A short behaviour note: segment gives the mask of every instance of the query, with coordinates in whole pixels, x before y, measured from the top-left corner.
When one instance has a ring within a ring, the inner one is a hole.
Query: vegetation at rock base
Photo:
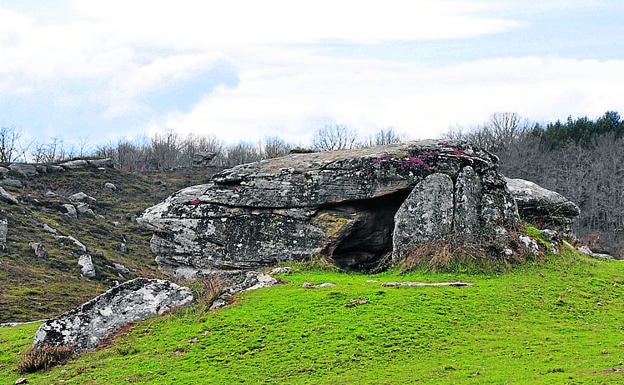
[[[274,287],[240,294],[235,304],[217,311],[209,311],[203,304],[161,317],[136,323],[106,348],[74,357],[66,365],[27,375],[29,383],[151,384],[256,383],[279,384],[392,384],[415,383],[447,384],[617,384],[624,382],[624,325],[620,314],[624,303],[624,275],[622,262],[587,258],[564,246],[560,256],[551,256],[543,261],[521,264],[501,274],[437,273],[418,271],[402,274],[395,270],[373,275],[367,275],[307,268],[308,264],[294,265],[291,273],[280,277],[285,283]],[[0,329],[0,377],[13,383],[18,377],[17,364],[30,345],[37,323]],[[472,287],[381,287],[382,282],[397,281],[449,282],[458,280],[474,283]],[[303,288],[303,282],[319,283],[332,282],[337,286],[313,289]]]

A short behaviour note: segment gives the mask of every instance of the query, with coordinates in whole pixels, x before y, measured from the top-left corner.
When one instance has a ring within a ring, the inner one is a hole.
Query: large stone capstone
[[[169,281],[153,279],[138,278],[115,287],[77,308],[45,322],[41,325],[35,335],[34,347],[48,346],[73,346],[76,352],[94,349],[99,345],[103,338],[130,323],[164,313],[173,309],[190,305],[193,300],[193,296],[189,288],[179,286]]]
[[[234,167],[215,175],[210,183],[183,189],[161,203],[146,210],[140,220],[154,231],[151,247],[162,270],[173,275],[186,276],[217,271],[241,271],[261,268],[286,260],[303,260],[320,255],[328,255],[340,266],[347,269],[368,269],[392,255],[397,260],[408,254],[416,243],[450,237],[477,241],[482,237],[499,237],[518,224],[517,210],[502,177],[497,171],[497,157],[465,143],[450,143],[428,140],[362,149],[304,154],[296,154]]]

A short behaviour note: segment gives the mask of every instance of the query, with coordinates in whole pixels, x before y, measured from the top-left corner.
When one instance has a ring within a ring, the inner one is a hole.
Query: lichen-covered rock
[[[445,179],[444,192],[449,222],[445,225],[453,235],[474,234],[484,235],[495,230],[500,234],[517,223],[517,212],[502,177],[497,171],[497,158],[489,153],[464,143],[448,143],[429,140],[354,150],[304,154],[296,154],[239,166],[221,172],[213,177],[211,183],[183,189],[145,212],[139,220],[154,231],[151,246],[160,267],[167,273],[186,276],[214,271],[234,271],[258,269],[285,260],[303,260],[319,254],[330,255],[338,265],[348,269],[368,269],[392,253],[395,216],[415,187],[421,189],[426,178]],[[440,203],[430,194],[421,193],[419,199],[428,200],[426,207],[439,210]],[[438,229],[429,229],[421,224],[422,240],[440,236]],[[399,236],[406,240],[411,234],[405,233]]]
[[[574,220],[580,213],[579,207],[574,203],[558,193],[544,188],[532,182],[521,179],[514,179],[506,178],[507,185],[518,207],[518,211],[521,218],[541,228],[547,228],[558,231],[565,237],[574,237],[571,227]]]
[[[96,272],[95,267],[92,261],[92,257],[87,254],[86,254],[79,256],[78,263],[81,267],[81,274],[86,277],[89,278],[93,278],[96,276]]]
[[[441,239],[450,235],[453,231],[454,217],[454,192],[452,179],[446,174],[436,173],[428,176],[412,190],[395,215],[395,223],[393,241],[393,260],[400,260],[410,253],[415,246],[421,243]]]
[[[45,345],[56,346],[69,346],[74,345],[77,352],[93,349],[99,345],[103,338],[130,323],[151,317],[158,314],[162,314],[172,309],[190,305],[193,300],[193,296],[189,288],[179,286],[169,281],[152,279],[139,278],[121,284],[77,308],[45,322],[39,327],[34,340],[34,347],[40,347]]]

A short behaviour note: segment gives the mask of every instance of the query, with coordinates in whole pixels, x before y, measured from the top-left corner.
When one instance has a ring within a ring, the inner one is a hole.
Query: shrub
[[[60,346],[54,346],[46,345],[39,347],[34,347],[24,355],[18,365],[18,371],[21,373],[30,373],[42,370],[46,370],[58,365],[66,363],[69,358],[71,358],[74,353],[75,345]]]
[[[206,274],[197,278],[188,285],[191,290],[198,303],[209,306],[217,299],[220,297],[226,284],[219,274]]]

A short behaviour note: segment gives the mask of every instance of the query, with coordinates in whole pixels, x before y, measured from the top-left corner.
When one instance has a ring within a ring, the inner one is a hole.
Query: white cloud
[[[327,58],[300,53],[299,62],[287,64],[288,72],[281,68],[282,60],[273,66],[264,61],[256,69],[246,62],[239,87],[230,89],[222,88],[204,99],[188,114],[170,116],[166,124],[185,133],[212,133],[231,142],[242,140],[256,141],[267,135],[277,135],[288,139],[309,138],[313,130],[326,122],[346,124],[366,135],[390,125],[417,138],[438,136],[454,124],[470,125],[486,120],[493,111],[513,111],[529,118],[549,120],[558,118],[556,110],[566,114],[598,116],[608,109],[624,109],[624,102],[617,96],[624,83],[618,75],[624,70],[624,61],[600,61],[533,57],[483,60],[442,67],[433,67],[415,63],[397,63],[381,61]]]

